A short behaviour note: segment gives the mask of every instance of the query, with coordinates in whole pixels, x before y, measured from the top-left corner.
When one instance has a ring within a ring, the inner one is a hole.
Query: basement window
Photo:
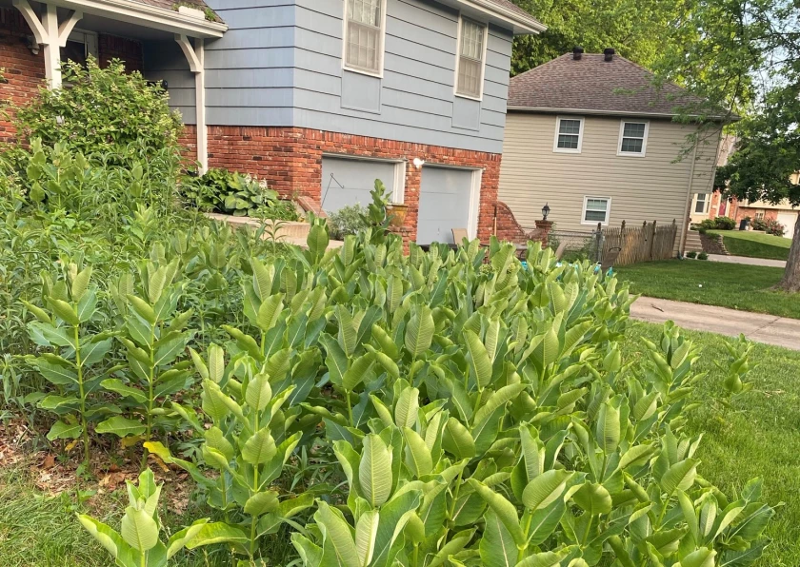
[[[596,225],[598,223],[604,225],[608,225],[610,214],[610,207],[611,199],[604,197],[597,197],[585,196],[582,217],[582,224]]]

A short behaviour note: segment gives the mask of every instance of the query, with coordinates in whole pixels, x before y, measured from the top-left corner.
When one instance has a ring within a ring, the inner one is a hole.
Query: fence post
[[[657,222],[656,220],[653,221],[652,230],[652,235],[650,243],[649,252],[649,260],[653,260],[654,245],[655,241]]]
[[[597,226],[596,237],[597,246],[596,253],[596,262],[602,262],[603,256],[603,246],[602,227],[602,223],[598,222]]]

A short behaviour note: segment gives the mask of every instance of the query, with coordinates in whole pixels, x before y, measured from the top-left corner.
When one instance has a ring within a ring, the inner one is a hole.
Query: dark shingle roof
[[[569,53],[512,78],[510,84],[508,106],[512,108],[580,110],[615,113],[676,114],[676,106],[701,105],[703,101],[674,84],[668,83],[657,89],[652,85],[653,73],[616,54],[611,62],[605,62],[603,54],[583,54],[582,60],[573,60],[573,54]]]
[[[203,11],[210,7],[202,0],[130,0],[134,2],[177,12],[179,6],[185,6]],[[214,13],[217,21],[221,22],[222,20]]]
[[[529,17],[533,18],[532,14],[521,8],[509,0],[490,0],[490,2],[499,6],[500,7],[516,13],[520,15]]]

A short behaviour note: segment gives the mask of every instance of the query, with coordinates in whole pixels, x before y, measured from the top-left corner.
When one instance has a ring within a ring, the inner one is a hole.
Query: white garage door
[[[796,212],[789,213],[779,213],[777,216],[777,221],[786,227],[786,231],[784,236],[788,238],[792,238],[794,233],[795,225],[797,221],[798,216]]]
[[[453,243],[452,229],[467,229],[471,238],[475,238],[478,200],[477,189],[472,196],[474,176],[480,176],[479,171],[429,166],[423,166],[420,192],[417,243],[424,245],[434,242]]]
[[[334,157],[322,157],[322,185],[321,189],[322,209],[328,212],[336,211],[346,206],[358,204],[366,207],[371,201],[370,192],[373,188],[376,179],[380,179],[389,191],[395,191],[396,167],[402,167],[402,164],[390,162]]]

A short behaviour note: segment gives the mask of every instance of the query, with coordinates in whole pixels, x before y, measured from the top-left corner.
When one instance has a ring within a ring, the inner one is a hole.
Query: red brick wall
[[[143,52],[141,43],[137,41],[125,38],[103,34],[98,35],[98,52],[99,64],[101,68],[106,67],[112,59],[119,59],[125,63],[125,67],[128,72],[136,71],[143,72]]]
[[[321,197],[323,153],[387,159],[407,159],[405,203],[409,206],[405,226],[412,234],[416,234],[420,186],[422,173],[410,163],[418,156],[430,164],[483,168],[478,229],[478,237],[485,240],[492,234],[501,155],[497,154],[388,140],[301,128],[210,126],[208,133],[209,167],[217,167],[252,174],[267,180],[270,186],[286,198],[303,195],[316,199]]]
[[[522,244],[528,240],[528,234],[519,224],[510,208],[503,201],[496,201],[496,235],[499,239],[518,243]]]
[[[27,104],[36,94],[45,77],[44,59],[41,50],[38,55],[34,55],[23,43],[23,39],[31,33],[27,25],[18,10],[11,8],[2,8],[0,12],[0,68],[4,69],[5,82],[0,85],[0,104],[7,105],[9,110],[13,115],[13,107]],[[8,118],[0,114],[0,140],[13,141],[16,133]]]

